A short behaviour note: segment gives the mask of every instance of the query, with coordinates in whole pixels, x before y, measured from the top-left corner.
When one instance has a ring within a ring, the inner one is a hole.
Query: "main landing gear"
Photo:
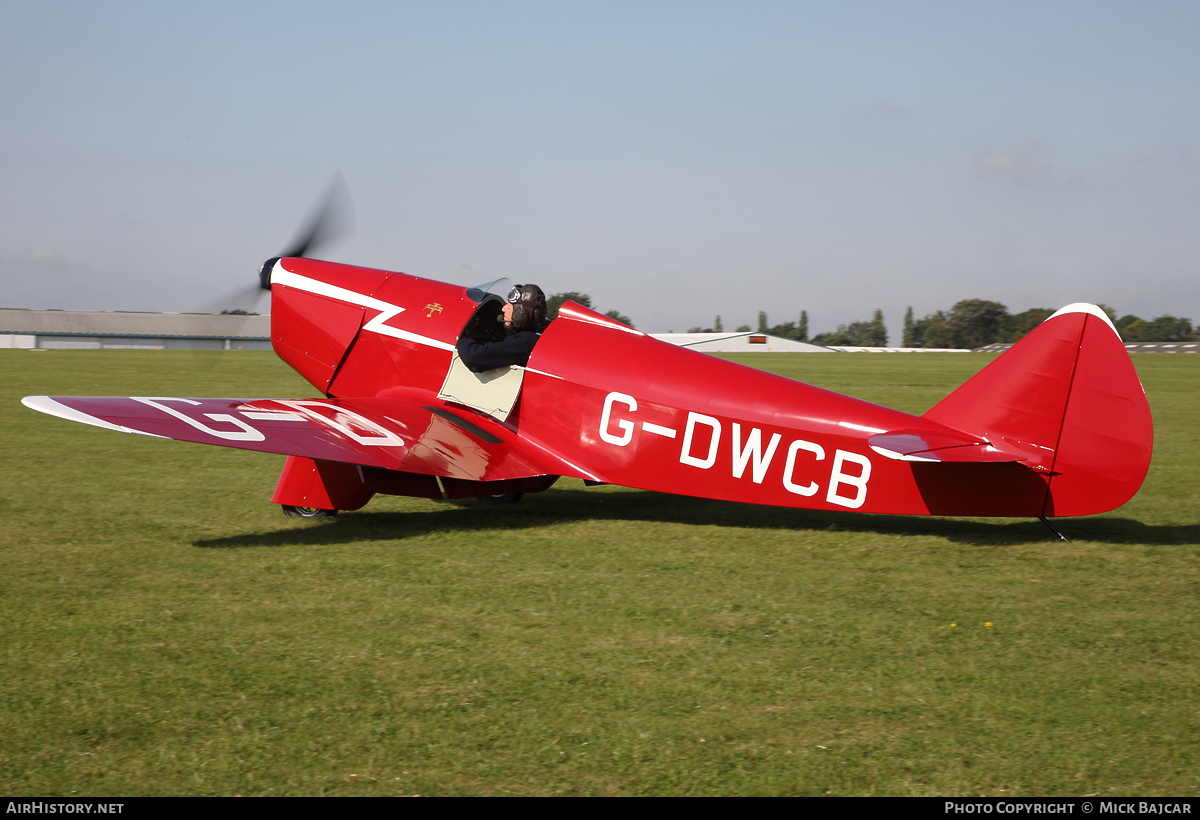
[[[516,493],[498,494],[492,495],[478,496],[477,498],[481,503],[490,504],[503,504],[516,503],[520,501],[525,493],[518,492]]]
[[[337,516],[337,511],[333,510],[286,505],[282,505],[283,512],[286,517],[292,519],[300,519],[316,521],[328,518],[333,518]]]

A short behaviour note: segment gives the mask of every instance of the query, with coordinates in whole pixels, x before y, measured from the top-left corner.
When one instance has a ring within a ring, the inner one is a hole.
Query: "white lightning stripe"
[[[642,427],[645,432],[673,439],[677,436],[677,430],[646,422],[642,422]]]
[[[839,426],[864,432],[876,434],[887,432],[883,429],[870,427],[843,421],[839,421]]]
[[[523,368],[528,372],[530,372],[559,380],[563,380],[563,377],[550,373],[527,367]]]
[[[265,411],[261,412],[239,411],[244,416],[250,419],[269,421],[287,421],[304,422],[308,420],[299,414],[287,412],[275,412]]]
[[[161,436],[114,424],[95,417],[74,409],[55,401],[47,396],[30,396],[22,399],[22,404],[37,411],[61,418],[110,430],[159,438],[168,438]]]
[[[368,330],[389,336],[415,342],[419,344],[449,351],[455,351],[455,346],[448,343],[408,331],[388,326],[382,323],[396,313],[402,312],[404,308],[394,308],[395,312],[390,314],[381,313],[374,319],[364,325],[362,330]]]
[[[363,329],[433,347],[450,351],[455,350],[453,345],[412,332],[388,326],[384,323],[391,318],[403,312],[405,308],[346,289],[290,272],[278,264],[271,276],[271,282],[380,311],[376,317],[363,325]]]

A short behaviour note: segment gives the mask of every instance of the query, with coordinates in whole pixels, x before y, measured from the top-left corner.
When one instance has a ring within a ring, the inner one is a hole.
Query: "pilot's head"
[[[508,294],[507,301],[503,308],[504,323],[514,332],[539,329],[546,321],[546,297],[538,285],[516,285]]]

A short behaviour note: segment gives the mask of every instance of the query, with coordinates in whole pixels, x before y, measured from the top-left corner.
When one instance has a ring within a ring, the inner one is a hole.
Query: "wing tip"
[[[70,421],[86,424],[113,431],[143,435],[158,438],[165,437],[114,424],[70,407],[58,401],[54,397],[44,396],[28,396],[21,399],[23,405],[33,410]]]

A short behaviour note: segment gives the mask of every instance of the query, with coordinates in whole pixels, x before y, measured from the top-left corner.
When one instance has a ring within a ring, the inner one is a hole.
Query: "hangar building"
[[[266,315],[227,315],[58,310],[0,309],[0,348],[93,349],[239,349],[270,350],[270,317]]]

